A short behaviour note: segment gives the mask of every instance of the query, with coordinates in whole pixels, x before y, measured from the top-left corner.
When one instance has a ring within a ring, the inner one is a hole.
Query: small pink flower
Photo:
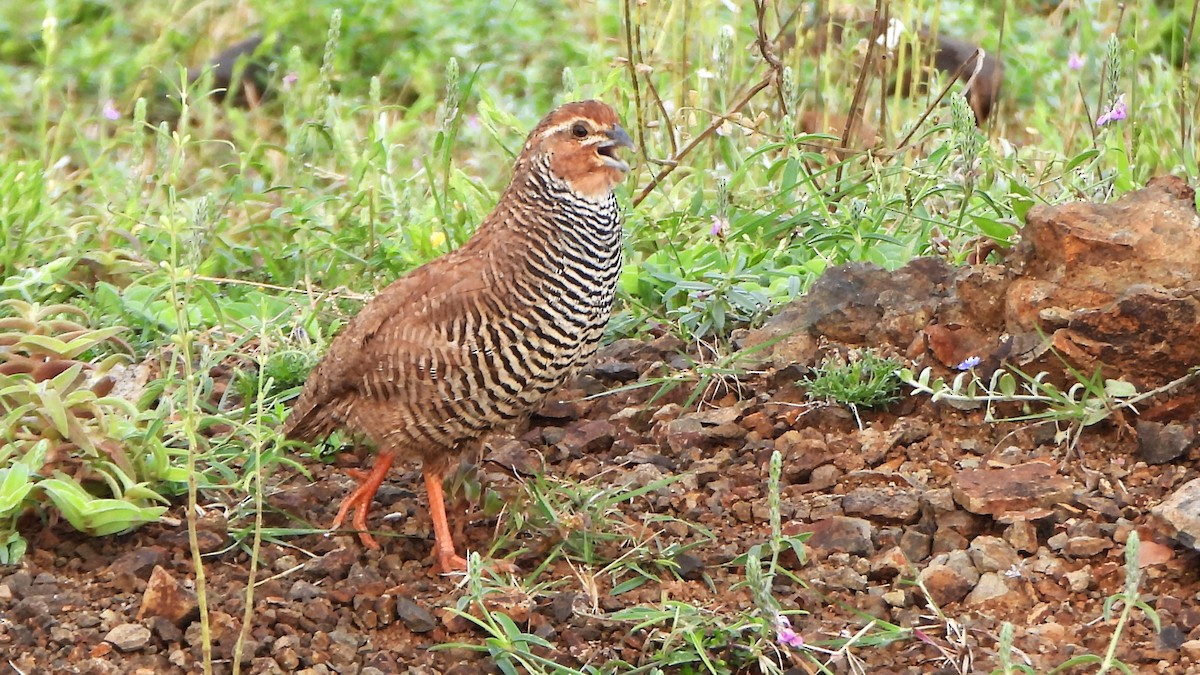
[[[1067,64],[1070,70],[1080,70],[1085,66],[1086,61],[1085,57],[1073,51],[1069,56]]]
[[[1101,114],[1096,121],[1096,126],[1103,126],[1111,122],[1116,122],[1126,119],[1128,115],[1128,110],[1124,98],[1124,94],[1120,94],[1111,109]]]
[[[777,641],[784,646],[795,648],[800,648],[804,646],[805,642],[802,636],[793,630],[787,617],[781,615],[776,618],[776,625]]]
[[[715,215],[711,216],[712,224],[710,228],[710,236],[723,238],[728,229],[729,225],[727,220]]]
[[[110,121],[115,121],[120,119],[121,115],[114,102],[111,98],[105,101],[102,112],[103,116]]]
[[[298,81],[298,75],[292,71],[283,76],[282,81],[282,87],[285,91],[289,91]]]

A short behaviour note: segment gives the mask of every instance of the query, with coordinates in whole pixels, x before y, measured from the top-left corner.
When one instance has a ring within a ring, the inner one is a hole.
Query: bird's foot
[[[437,561],[436,568],[438,574],[463,573],[467,571],[467,560],[452,551],[436,551]],[[480,563],[484,567],[500,573],[516,573],[520,569],[513,563],[506,560],[486,558],[480,558]]]

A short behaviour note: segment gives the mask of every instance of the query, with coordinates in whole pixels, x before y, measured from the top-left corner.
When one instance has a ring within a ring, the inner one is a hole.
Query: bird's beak
[[[616,125],[605,133],[609,140],[600,145],[598,152],[606,165],[624,172],[629,170],[629,165],[617,155],[616,148],[622,147],[633,148],[634,146],[632,139],[620,125]]]

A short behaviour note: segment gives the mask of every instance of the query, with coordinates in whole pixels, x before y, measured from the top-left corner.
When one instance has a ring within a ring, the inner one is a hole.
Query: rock
[[[396,615],[405,625],[411,631],[415,633],[426,633],[435,629],[438,623],[434,615],[407,596],[399,596],[396,603]]]
[[[150,629],[140,624],[124,623],[115,627],[106,634],[103,639],[114,646],[118,651],[126,653],[142,649],[147,645],[151,636]]]
[[[951,481],[955,501],[968,511],[978,514],[999,517],[1014,513],[1034,511],[1070,501],[1074,493],[1074,485],[1071,480],[1056,473],[1050,465],[1040,462],[1030,462],[1015,466],[993,469],[971,469],[959,471]]]
[[[1184,642],[1180,647],[1180,651],[1194,662],[1200,660],[1200,639],[1192,639]]]
[[[870,578],[874,580],[887,580],[899,576],[912,578],[913,567],[900,546],[894,546],[872,557],[870,564]]]
[[[325,591],[312,583],[302,580],[296,580],[285,595],[288,600],[300,602],[305,602],[324,595]]]
[[[1152,465],[1163,464],[1173,461],[1183,455],[1195,440],[1195,432],[1189,428],[1177,423],[1165,424],[1144,420],[1139,420],[1136,427],[1138,437],[1139,451],[1146,462]]]
[[[905,523],[911,523],[916,521],[920,508],[919,492],[915,489],[892,486],[882,487],[860,487],[852,490],[842,497],[842,509],[847,516],[862,516],[868,518]]]
[[[1063,547],[1064,554],[1073,558],[1089,558],[1098,555],[1114,546],[1113,542],[1107,538],[1088,536],[1076,536],[1068,538]]]
[[[128,576],[145,580],[149,578],[153,570],[161,565],[165,559],[166,549],[156,546],[140,547],[122,555],[115,560],[108,566],[107,571],[115,576]]]
[[[975,568],[982,572],[1004,572],[1020,562],[1020,558],[1012,546],[999,537],[981,536],[973,539],[970,543],[968,551]]]
[[[573,423],[566,428],[566,435],[556,444],[567,452],[573,457],[588,453],[606,450],[612,445],[615,433],[615,428],[612,423],[605,419],[597,419]]]
[[[186,588],[161,566],[155,566],[145,589],[137,615],[139,621],[147,617],[163,617],[177,627],[184,627],[198,611],[197,599],[194,593]]]
[[[703,561],[690,553],[683,552],[676,555],[673,559],[677,566],[676,572],[681,578],[691,581],[695,581],[703,578],[705,571],[705,565]]]
[[[1191,364],[1200,363],[1200,296],[1194,290],[1200,277],[1195,191],[1179,178],[1169,176],[1152,179],[1144,189],[1125,194],[1113,203],[1096,204],[1080,202],[1030,208],[1020,241],[1009,257],[1021,275],[1006,290],[1008,331],[1015,336],[1037,334],[1048,335],[1056,354],[1043,357],[1047,365],[1062,357],[1080,371],[1090,373],[1102,365],[1106,374],[1129,374],[1140,387],[1156,386],[1183,375]]]
[[[931,598],[938,606],[943,608],[949,604],[964,599],[974,586],[974,582],[946,564],[931,564],[921,571],[917,578],[923,583]]]
[[[1068,583],[1070,590],[1075,593],[1081,593],[1087,591],[1090,587],[1092,579],[1092,574],[1089,568],[1085,567],[1078,570],[1067,572],[1064,576]]]
[[[810,365],[816,362],[820,338],[844,344],[906,347],[932,318],[941,298],[947,295],[954,273],[947,262],[939,258],[917,258],[892,273],[870,263],[850,263],[830,268],[814,282],[808,293],[789,303],[761,328],[734,336],[738,347],[744,350],[775,340],[773,344],[760,352],[778,368],[794,363]]]
[[[808,528],[812,535],[806,542],[806,547],[815,555],[839,551],[861,556],[870,555],[874,549],[872,538],[873,529],[871,523],[859,518],[837,516],[813,522]]]
[[[926,559],[931,554],[932,546],[932,537],[911,527],[906,529],[901,535],[899,544],[905,555],[908,560],[914,562],[919,562]]]
[[[994,601],[1007,595],[1011,592],[1006,579],[1001,575],[994,572],[987,572],[980,576],[979,581],[967,596],[964,602],[965,606],[976,606]]]
[[[1176,530],[1176,538],[1182,543],[1200,551],[1200,479],[1193,479],[1183,485],[1152,510],[1153,514],[1164,521]]]
[[[304,565],[303,571],[306,576],[313,579],[328,579],[334,581],[339,581],[345,578],[351,565],[358,559],[358,553],[346,547],[339,547],[317,558],[307,561]]]
[[[1006,528],[1003,534],[1004,538],[1012,547],[1018,551],[1026,553],[1031,553],[1037,550],[1038,544],[1037,529],[1033,524],[1023,520],[1013,522]]]

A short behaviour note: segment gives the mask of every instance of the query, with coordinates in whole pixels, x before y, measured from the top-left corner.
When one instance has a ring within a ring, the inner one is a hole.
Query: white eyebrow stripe
[[[590,135],[596,132],[588,118],[580,117],[576,117],[557,125],[546,127],[542,132],[541,136],[548,136],[568,129],[572,127],[577,123],[583,122],[587,126]],[[590,138],[582,141],[585,144],[592,144],[602,142],[604,138]]]

